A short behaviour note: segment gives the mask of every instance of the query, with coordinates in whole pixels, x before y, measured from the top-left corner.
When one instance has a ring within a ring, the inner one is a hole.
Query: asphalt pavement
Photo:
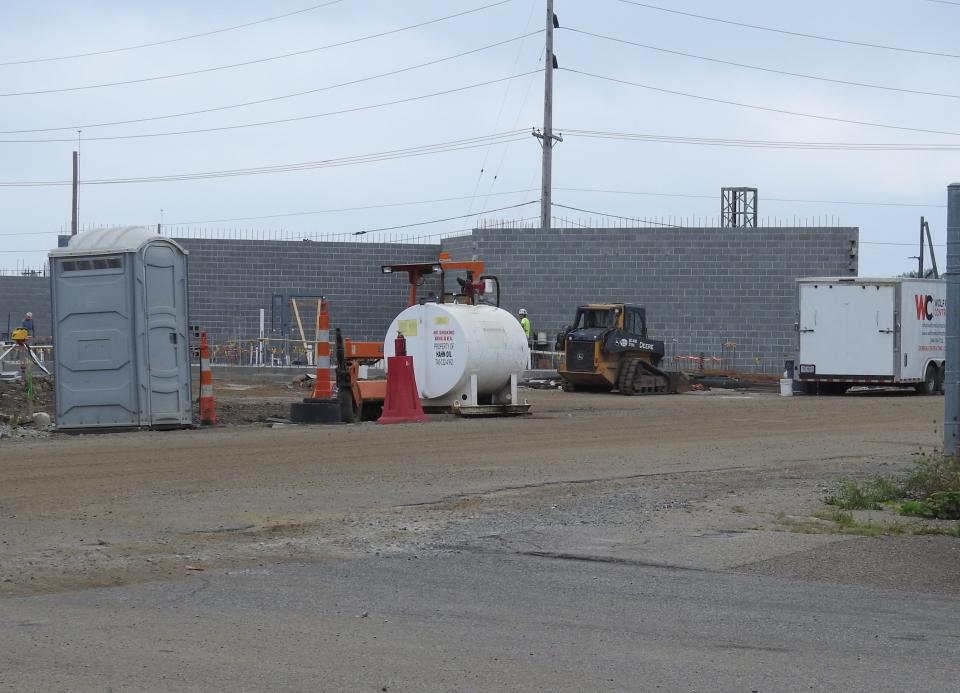
[[[751,575],[644,566],[633,563],[466,551],[416,555],[376,556],[205,572],[181,580],[5,600],[0,618],[0,690],[43,691],[697,691],[711,692],[868,691],[957,691],[960,597]]]

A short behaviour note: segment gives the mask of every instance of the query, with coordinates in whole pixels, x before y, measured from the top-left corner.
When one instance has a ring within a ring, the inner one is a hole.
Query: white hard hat
[[[521,308],[518,312],[519,315],[524,315],[524,316],[528,314],[527,310],[525,308]]]
[[[30,318],[34,317],[33,316],[32,312],[27,312],[25,315],[25,317]]]

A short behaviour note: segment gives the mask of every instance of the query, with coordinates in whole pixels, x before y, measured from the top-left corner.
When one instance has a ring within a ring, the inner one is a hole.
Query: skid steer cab
[[[685,393],[690,387],[685,375],[679,372],[664,371],[659,368],[664,352],[664,342],[648,338],[645,307],[632,304],[614,303],[610,304],[590,304],[578,307],[574,324],[563,331],[558,337],[557,349],[563,356],[559,370],[564,390],[607,391],[616,390],[625,395]]]

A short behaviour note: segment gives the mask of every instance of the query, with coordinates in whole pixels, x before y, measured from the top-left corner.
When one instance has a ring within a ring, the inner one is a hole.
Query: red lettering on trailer
[[[915,301],[918,320],[933,320],[934,312],[930,309],[930,305],[934,303],[933,297],[929,295],[915,295]]]

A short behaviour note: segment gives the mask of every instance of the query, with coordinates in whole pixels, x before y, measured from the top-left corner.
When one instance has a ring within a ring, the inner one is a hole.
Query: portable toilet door
[[[187,300],[187,253],[180,245],[141,226],[83,232],[71,239],[69,245],[50,252],[55,350],[56,425],[63,429],[85,429],[135,427],[170,428],[192,426]]]
[[[145,400],[145,407],[151,427],[179,426],[192,422],[192,405],[190,385],[189,341],[187,331],[187,284],[186,259],[183,253],[167,243],[149,243],[142,249],[143,259],[142,291],[144,308],[143,321],[143,349],[146,376],[141,384]]]
[[[51,257],[54,353],[55,415],[56,427],[70,429],[140,427],[140,409],[137,392],[137,363],[134,336],[135,305],[133,287],[132,254],[110,253],[95,257],[77,256]]]

